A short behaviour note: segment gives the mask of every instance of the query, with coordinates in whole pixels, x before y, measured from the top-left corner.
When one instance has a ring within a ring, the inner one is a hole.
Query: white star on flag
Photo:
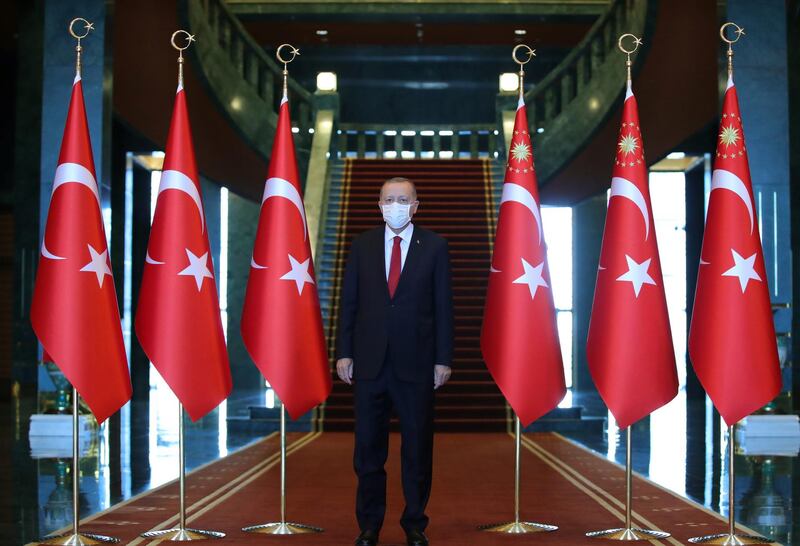
[[[521,260],[524,271],[523,275],[513,281],[513,284],[527,284],[531,295],[531,299],[534,298],[539,286],[547,288],[549,287],[542,277],[542,273],[544,262],[534,267],[522,257]]]
[[[198,291],[201,290],[204,278],[209,278],[213,279],[213,276],[207,265],[208,261],[208,251],[199,257],[195,255],[187,248],[186,251],[189,262],[189,266],[178,273],[178,275],[189,276],[194,276]]]
[[[647,271],[649,267],[651,260],[650,258],[640,263],[638,263],[629,256],[627,254],[626,256],[628,271],[616,279],[618,281],[624,281],[631,282],[635,293],[635,297],[637,298],[643,285],[646,284],[656,285],[656,283]]]
[[[309,273],[310,257],[301,263],[291,255],[287,255],[292,269],[280,278],[282,280],[291,280],[296,282],[298,292],[301,296],[302,294],[305,283],[315,284],[314,281]]]
[[[99,285],[102,289],[105,275],[112,275],[107,259],[108,251],[106,250],[99,254],[90,244],[87,244],[88,249],[91,256],[91,261],[79,270],[85,272],[92,272],[96,274]]]
[[[744,293],[749,281],[751,280],[763,281],[754,268],[754,264],[757,253],[755,253],[748,258],[744,258],[739,254],[735,250],[731,249],[734,262],[734,266],[721,274],[723,276],[738,277],[742,292]]]

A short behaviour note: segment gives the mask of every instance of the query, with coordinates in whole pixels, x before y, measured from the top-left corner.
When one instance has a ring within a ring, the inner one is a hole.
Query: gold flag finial
[[[178,51],[179,55],[177,62],[178,62],[178,77],[179,87],[183,87],[183,68],[184,64],[183,51],[189,48],[192,42],[196,41],[194,36],[185,30],[181,29],[173,33],[170,40],[172,47]],[[183,35],[186,40],[185,46],[177,46],[176,39],[179,35]]]
[[[737,42],[745,33],[744,29],[735,23],[731,22],[725,22],[720,28],[720,36],[722,40],[728,44],[727,55],[727,66],[729,79],[731,79],[733,75],[733,52],[732,45]],[[725,32],[728,27],[734,27],[735,38],[731,39],[727,37]]]
[[[627,55],[626,63],[627,77],[627,81],[630,85],[631,79],[631,69],[632,65],[631,56],[642,44],[642,40],[633,34],[631,33],[625,33],[618,38],[618,48]],[[629,50],[624,47],[623,42],[624,39],[629,37],[633,39],[633,47]]]
[[[282,98],[288,98],[288,63],[292,62],[300,54],[300,50],[287,43],[279,45],[276,51],[276,57],[284,66],[282,74],[283,74],[283,93]],[[288,47],[292,58],[284,59],[282,55],[282,48]]]
[[[535,50],[524,44],[517,44],[512,51],[512,58],[519,66],[519,95],[521,99],[524,94],[524,65],[531,61],[535,55],[536,57]],[[527,59],[521,61],[517,56],[517,54],[520,49],[524,49],[527,54]]]
[[[76,75],[79,79],[81,75],[81,57],[82,51],[81,40],[87,36],[94,28],[93,23],[83,18],[79,17],[73,19],[70,23],[68,28],[69,34],[77,40],[76,49]],[[75,30],[74,25],[81,21],[84,25],[84,30],[83,34],[78,34]]]

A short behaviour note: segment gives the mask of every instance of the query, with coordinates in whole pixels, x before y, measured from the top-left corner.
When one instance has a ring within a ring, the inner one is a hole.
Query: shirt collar
[[[385,225],[385,242],[392,240],[396,236],[400,236],[402,240],[409,243],[412,236],[414,227],[411,221],[402,232],[398,234],[391,230],[388,225]]]

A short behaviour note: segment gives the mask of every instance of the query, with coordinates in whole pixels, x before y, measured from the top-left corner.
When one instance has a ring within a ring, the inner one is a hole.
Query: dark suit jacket
[[[346,266],[341,295],[337,342],[337,358],[354,358],[354,379],[375,379],[386,361],[393,363],[399,378],[406,381],[423,382],[431,381],[435,364],[451,365],[453,354],[453,305],[448,246],[444,238],[415,224],[406,259],[394,297],[390,298],[387,281],[385,259],[385,225],[358,235],[352,243]]]

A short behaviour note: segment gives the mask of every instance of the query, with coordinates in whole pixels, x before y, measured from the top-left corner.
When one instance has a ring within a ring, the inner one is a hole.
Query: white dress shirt
[[[387,224],[385,227],[385,269],[387,281],[389,276],[391,260],[391,256],[394,243],[394,236],[401,236],[400,248],[401,252],[401,273],[406,260],[414,228],[413,223],[409,223],[400,234],[395,234]]]

